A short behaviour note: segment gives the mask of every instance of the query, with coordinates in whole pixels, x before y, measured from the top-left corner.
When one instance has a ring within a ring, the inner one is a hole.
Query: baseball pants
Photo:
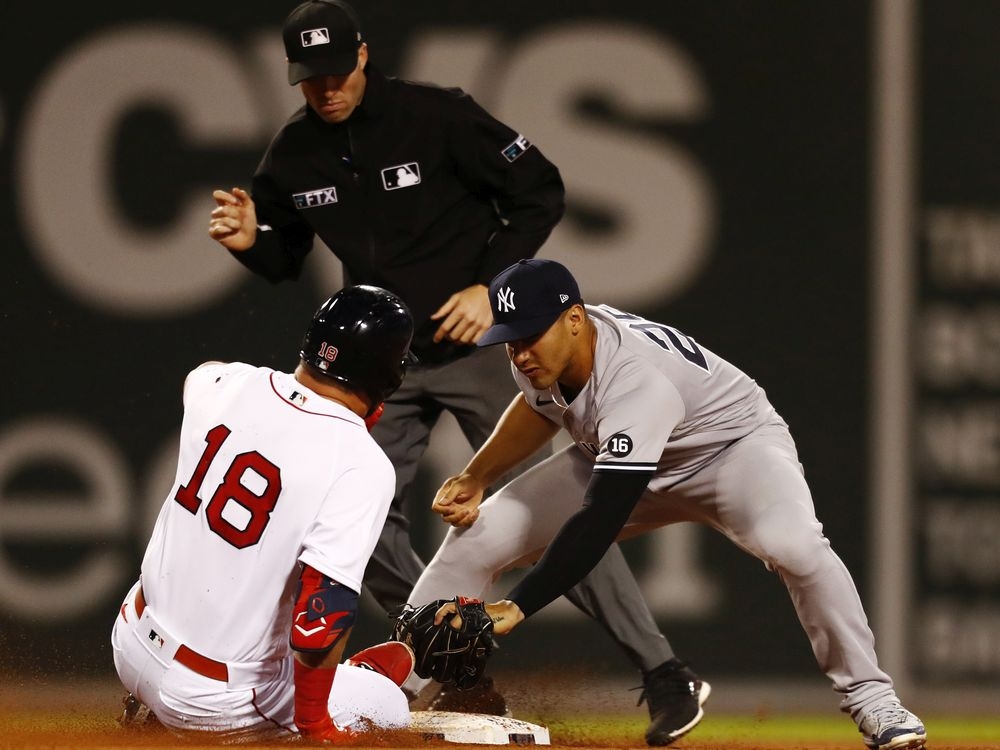
[[[164,626],[151,607],[145,606],[139,615],[136,605],[137,582],[125,598],[112,631],[112,644],[115,667],[124,687],[149,708],[164,725],[173,730],[210,732],[230,742],[287,739],[295,735],[293,658],[250,664],[225,664],[228,679],[224,681],[197,672],[198,662],[185,658],[194,668],[180,662],[178,652],[187,647]],[[337,669],[329,703],[330,716],[341,727],[357,726],[362,717],[383,728],[403,728],[410,725],[408,700],[398,686],[385,676],[371,670],[340,664]]]
[[[894,693],[891,679],[877,664],[873,636],[853,580],[823,534],[791,435],[783,423],[767,424],[731,445],[709,464],[661,495],[646,490],[619,536],[620,541],[671,523],[691,521],[711,526],[762,562],[784,582],[819,665],[842,696],[841,710],[852,713]],[[593,459],[575,446],[569,446],[510,482],[482,504],[479,518],[469,529],[452,528],[415,587],[412,597],[419,602],[456,594],[483,597],[500,572],[536,562],[566,520],[579,509],[592,474]]]
[[[389,613],[404,603],[419,604],[426,601],[422,594],[410,595],[425,566],[414,550],[404,506],[435,424],[445,410],[452,413],[473,450],[477,450],[491,434],[499,418],[517,393],[504,347],[484,347],[459,360],[437,367],[412,367],[401,386],[386,404],[384,414],[371,433],[396,468],[396,492],[385,526],[366,571],[364,583],[379,604]],[[673,651],[653,619],[620,549],[614,544],[584,581],[564,594],[575,606],[600,624],[624,651],[638,670],[650,670],[673,657]],[[497,484],[498,488],[525,469],[551,455],[551,448],[541,451]],[[429,513],[432,497],[418,498],[419,512]],[[454,596],[458,590],[447,592],[446,597]],[[454,473],[463,468],[456,463]]]

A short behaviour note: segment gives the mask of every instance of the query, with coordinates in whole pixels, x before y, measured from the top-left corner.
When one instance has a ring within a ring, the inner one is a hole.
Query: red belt
[[[203,676],[227,683],[229,679],[228,668],[226,664],[204,656],[184,645],[180,645],[175,654],[174,659],[189,669]],[[140,618],[146,606],[146,604],[141,586],[137,590],[134,603],[136,614]]]

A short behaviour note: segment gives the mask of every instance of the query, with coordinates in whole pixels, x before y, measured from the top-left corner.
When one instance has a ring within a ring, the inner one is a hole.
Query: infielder
[[[365,428],[403,379],[414,322],[400,299],[380,288],[362,286],[343,289],[319,307],[304,337],[298,366],[292,374],[241,363],[207,362],[188,374],[184,387],[184,409],[176,480],[162,507],[142,562],[141,577],[126,596],[112,631],[114,662],[123,685],[170,729],[216,732],[231,740],[302,736],[336,741],[368,727],[399,728],[410,725],[408,702],[400,687],[412,668],[412,652],[389,643],[367,662],[385,673],[340,663],[354,621],[363,575],[394,495],[394,468]]]
[[[461,594],[482,597],[499,572],[538,561],[505,600],[486,606],[498,634],[506,633],[571,587],[598,560],[610,544],[674,522],[693,521],[712,526],[761,561],[784,581],[818,662],[842,697],[841,709],[853,717],[869,748],[922,748],[927,735],[920,719],[900,705],[889,676],[878,667],[872,633],[850,574],[823,535],[789,429],[753,379],[673,327],[609,307],[584,305],[575,280],[565,267],[548,259],[521,260],[494,277],[489,288],[495,323],[479,341],[479,346],[505,343],[519,391],[489,439],[460,474],[445,481],[432,506],[453,527],[410,595],[415,603]],[[564,427],[576,442],[511,482],[480,505],[485,487]],[[438,612],[442,618],[455,607],[449,604]]]

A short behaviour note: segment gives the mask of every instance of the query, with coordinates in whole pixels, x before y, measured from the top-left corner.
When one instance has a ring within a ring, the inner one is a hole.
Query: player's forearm
[[[581,509],[569,518],[549,545],[542,557],[523,579],[509,592],[508,599],[515,604],[524,617],[529,617],[582,580],[597,564],[620,532],[644,491],[653,472],[594,472]]]
[[[528,406],[522,394],[517,394],[498,422],[492,434],[467,465],[465,472],[480,481],[483,486],[488,486],[533,454],[553,438],[560,428]]]
[[[504,635],[510,632],[521,622],[525,619],[525,615],[516,603],[510,600],[505,599],[497,602],[485,605],[485,610],[493,623],[495,635]]]
[[[339,640],[328,652],[311,652],[293,651],[294,659],[307,668],[332,668],[338,665],[343,657],[348,638],[344,637]]]
[[[295,685],[294,708],[294,720],[298,728],[304,735],[321,737],[334,729],[328,708],[329,698],[339,662],[343,656],[347,640],[343,637],[335,646],[325,653],[294,652],[294,681]]]

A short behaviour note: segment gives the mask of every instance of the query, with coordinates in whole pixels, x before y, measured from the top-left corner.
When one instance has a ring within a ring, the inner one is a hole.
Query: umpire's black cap
[[[565,266],[553,260],[537,258],[521,260],[502,271],[493,278],[489,286],[489,294],[494,323],[477,342],[477,346],[486,346],[529,338],[544,332],[570,307],[583,302],[576,280]]]
[[[288,64],[288,80],[290,85],[294,85],[307,78],[320,75],[347,75],[356,69],[358,62],[358,50],[362,42],[360,26],[356,13],[351,6],[341,0],[307,0],[295,8],[286,18],[283,29],[283,39]]]

